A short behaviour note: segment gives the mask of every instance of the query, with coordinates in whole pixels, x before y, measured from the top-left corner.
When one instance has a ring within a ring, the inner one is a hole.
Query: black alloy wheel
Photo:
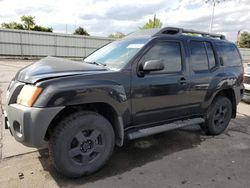
[[[95,172],[101,168],[107,161],[110,157],[114,149],[115,137],[113,128],[109,121],[98,113],[89,111],[82,111],[71,114],[58,123],[51,136],[49,142],[49,151],[51,160],[57,170],[64,175],[70,177],[78,177],[91,174]]]
[[[218,135],[222,133],[228,126],[229,123],[231,119],[232,113],[232,104],[230,100],[226,97],[222,96],[219,96],[215,98],[210,107],[207,113],[207,115],[205,123],[201,125],[202,130],[205,131],[206,134],[211,135]]]

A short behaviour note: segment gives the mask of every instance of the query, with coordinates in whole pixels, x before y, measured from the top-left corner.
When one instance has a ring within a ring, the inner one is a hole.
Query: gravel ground
[[[101,187],[105,188],[118,187],[134,187],[138,188],[143,187],[215,187],[250,187],[250,162],[249,158],[250,154],[250,105],[244,103],[240,103],[238,110],[237,118],[231,121],[228,129],[221,135],[215,137],[205,136],[199,127],[195,126],[184,129],[172,131],[149,137],[140,139],[126,143],[124,147],[120,148],[116,148],[110,160],[104,168],[95,174],[91,176],[78,179],[69,179],[62,176],[54,169],[49,160],[48,152],[46,149],[31,153],[4,159],[0,161],[0,187]],[[0,60],[0,87],[3,91],[8,82],[19,68],[31,62],[29,61],[9,61]]]

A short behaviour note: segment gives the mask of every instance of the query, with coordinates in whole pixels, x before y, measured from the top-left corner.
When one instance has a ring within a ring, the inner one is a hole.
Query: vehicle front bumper
[[[244,99],[242,100],[250,103],[250,90],[245,90],[244,94],[242,99]]]
[[[16,140],[27,146],[32,147],[40,148],[45,147],[47,146],[47,142],[44,138],[48,127],[53,119],[64,107],[37,108],[33,107],[28,107],[21,105],[15,104],[11,104],[6,106],[5,121],[5,127],[9,127],[10,131]]]
[[[244,89],[243,99],[242,97],[243,101],[250,102],[250,84],[244,84],[245,90]]]

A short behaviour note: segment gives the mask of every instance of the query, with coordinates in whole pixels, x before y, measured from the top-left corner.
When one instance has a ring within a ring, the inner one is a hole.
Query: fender
[[[78,105],[92,103],[106,103],[113,107],[119,116],[123,116],[126,111],[130,111],[127,94],[124,87],[120,84],[114,81],[106,80],[87,80],[81,81],[71,78],[66,78],[50,83],[46,82],[46,84],[41,82],[38,86],[43,87],[44,91],[41,94],[36,102],[35,101],[34,107],[48,107],[65,106]]]
[[[236,76],[238,75],[231,72],[225,72],[224,70],[224,72],[217,75],[212,79],[206,94],[204,102],[202,108],[206,110],[211,104],[215,97],[221,92],[226,90],[229,91],[229,89],[232,93],[232,98],[233,110],[236,112],[237,105],[240,100],[240,96],[241,88],[243,88],[241,83],[240,82],[240,77]]]
[[[131,112],[130,105],[129,97],[130,99],[130,72],[123,72],[122,77],[120,73],[116,74],[112,73],[112,79],[109,74],[103,74],[98,77],[96,75],[93,77],[90,75],[78,75],[67,77],[62,77],[57,79],[45,80],[37,83],[37,86],[45,89],[43,91],[36,101],[33,106],[43,108],[63,106],[65,107],[70,106],[89,104],[98,103],[103,103],[107,104],[113,108],[117,115],[118,121],[117,130],[120,140],[119,145],[122,145],[124,136],[124,129],[130,122]]]

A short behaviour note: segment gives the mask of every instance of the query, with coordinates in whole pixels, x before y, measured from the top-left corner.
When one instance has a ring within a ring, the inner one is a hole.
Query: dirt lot
[[[205,136],[197,125],[184,129],[169,132],[129,142],[123,148],[116,148],[111,159],[103,169],[92,176],[78,179],[68,179],[57,173],[49,161],[48,152],[46,149],[30,153],[13,155],[3,159],[0,162],[0,187],[105,187],[109,188],[114,187],[192,187],[250,187],[250,105],[241,102],[238,107],[238,112],[237,119],[232,120],[229,127],[225,133],[219,136],[213,137]],[[0,90],[6,90],[7,84],[18,69],[30,63],[30,61],[12,60],[0,60]],[[15,150],[16,145],[14,141],[6,150]],[[2,104],[4,100],[5,93],[2,92]],[[0,137],[2,146],[3,137],[1,133]],[[0,146],[0,154],[2,157],[2,151]],[[0,128],[3,129],[3,124],[1,123]]]

